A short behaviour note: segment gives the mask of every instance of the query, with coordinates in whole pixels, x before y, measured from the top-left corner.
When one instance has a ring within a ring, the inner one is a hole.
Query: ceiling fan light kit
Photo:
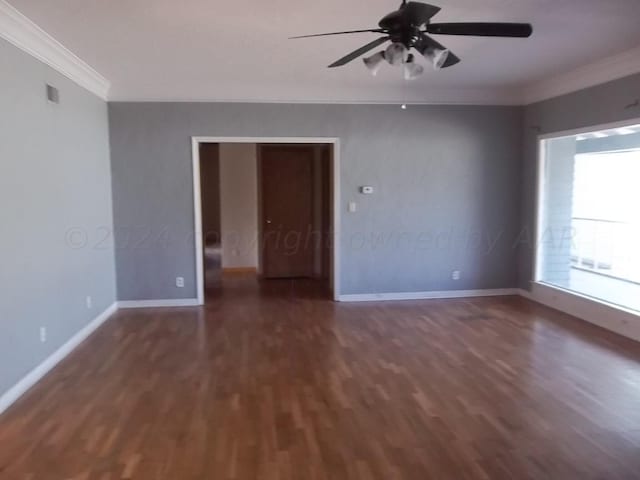
[[[394,43],[387,50],[379,52],[369,57],[364,58],[363,62],[373,76],[377,75],[385,59],[391,66],[403,65],[404,75],[405,80],[412,80],[418,77],[424,73],[424,68],[415,62],[415,56],[408,51],[405,46],[399,43]],[[424,56],[430,60],[435,71],[441,69],[446,62],[450,51],[431,47],[425,50]]]
[[[409,54],[409,56],[404,66],[404,76],[405,80],[412,80],[417,78],[424,73],[424,68],[420,65],[416,63],[413,54]]]
[[[452,35],[521,38],[529,38],[533,31],[532,25],[525,23],[431,23],[431,19],[440,11],[440,7],[419,2],[403,0],[399,9],[383,17],[378,24],[379,28],[301,36],[292,38],[305,38],[360,33],[378,33],[384,35],[331,64],[329,68],[343,66],[388,41],[393,43],[385,50],[363,60],[364,64],[375,77],[385,60],[391,65],[403,67],[405,79],[415,79],[424,72],[424,68],[416,63],[414,56],[409,52],[413,49],[430,61],[436,70],[453,66],[460,62],[459,58],[448,49],[428,35]]]
[[[431,61],[435,70],[438,70],[444,67],[451,51],[447,49],[441,49],[433,47],[428,47],[425,51],[423,55]]]
[[[408,55],[408,49],[401,43],[397,42],[392,44],[385,50],[385,58],[390,65],[395,66],[405,63]]]
[[[378,72],[383,65],[385,60],[385,52],[381,51],[369,57],[364,58],[363,61],[365,65],[369,70],[372,76],[376,76]]]

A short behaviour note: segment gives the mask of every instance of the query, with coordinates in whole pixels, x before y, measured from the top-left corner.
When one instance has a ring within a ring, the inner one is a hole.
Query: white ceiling
[[[386,68],[375,78],[369,75],[359,60],[336,70],[325,66],[376,37],[371,34],[292,40],[286,38],[295,35],[375,27],[379,19],[399,5],[399,0],[227,0],[10,0],[11,4],[108,79],[112,85],[109,98],[113,100],[376,102],[473,102],[482,97],[486,103],[516,103],[523,87],[640,45],[640,0],[430,0],[443,8],[433,21],[512,21],[533,23],[535,33],[531,39],[503,39],[441,36],[435,37],[464,60],[457,66],[437,72],[427,67],[427,74],[408,84],[402,80],[400,69]]]

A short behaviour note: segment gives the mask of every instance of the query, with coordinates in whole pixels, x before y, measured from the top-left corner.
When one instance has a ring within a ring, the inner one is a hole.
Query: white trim
[[[166,299],[164,300],[144,300],[122,301],[118,301],[118,308],[123,309],[150,308],[184,307],[197,306],[201,304],[198,299]]]
[[[563,138],[605,130],[610,130],[632,126],[640,125],[640,118],[631,119],[603,124],[594,125],[562,131],[552,132],[538,135],[538,141],[545,140]]]
[[[535,302],[542,304],[637,341],[640,341],[640,313],[588,296],[540,282],[540,260],[539,249],[540,235],[542,231],[542,218],[544,213],[543,194],[543,187],[545,163],[545,151],[543,147],[544,142],[552,139],[568,137],[601,130],[620,128],[640,124],[640,119],[632,119],[623,121],[585,127],[576,129],[537,135],[537,181],[535,221],[535,236],[533,262],[534,279],[531,283],[531,290],[519,290],[519,295]]]
[[[636,311],[626,307],[612,303],[608,301],[583,293],[542,281],[540,281],[531,283],[533,290],[540,288],[550,289],[554,291],[580,298],[613,309],[632,315],[640,316],[640,311]],[[532,293],[528,292],[532,299],[534,297]]]
[[[536,186],[534,212],[533,260],[533,269],[532,269],[534,280],[537,281],[541,274],[541,269],[540,264],[541,254],[540,250],[541,246],[541,237],[543,230],[543,219],[545,214],[544,205],[544,197],[543,192],[545,176],[546,160],[546,149],[544,148],[546,139],[538,138],[536,148],[537,155],[535,177]]]
[[[192,136],[192,157],[194,217],[194,225],[197,298],[198,305],[204,305],[204,269],[202,251],[202,212],[200,182],[200,151],[199,147],[201,143],[245,143],[268,144],[331,144],[333,148],[332,156],[333,166],[333,195],[334,201],[333,210],[333,227],[334,235],[332,252],[333,258],[332,280],[334,300],[339,302],[340,292],[340,229],[341,225],[340,158],[340,139],[335,137],[230,137]]]
[[[370,294],[347,294],[339,296],[338,301],[343,302],[364,302],[387,301],[421,300],[438,299],[446,299],[469,298],[481,297],[504,296],[514,296],[519,295],[520,291],[514,288],[506,289],[467,290],[439,291],[411,292],[384,293]]]
[[[0,0],[0,36],[17,47],[56,70],[78,84],[104,100],[107,100],[110,85],[109,81],[84,62],[25,16],[4,0]]]
[[[273,144],[335,144],[339,142],[339,138],[333,137],[239,137],[227,136],[223,137],[203,136],[192,136],[192,142],[203,143],[250,143]]]
[[[604,59],[525,87],[523,94],[523,103],[527,105],[563,95],[581,90],[635,74],[640,73],[640,46]]]
[[[204,245],[203,247],[202,214],[201,181],[200,164],[200,141],[193,137],[192,140],[192,170],[193,176],[192,180],[193,188],[194,222],[194,240],[196,260],[196,277],[197,299],[198,305],[203,305],[205,300],[204,293],[204,261],[203,257]]]
[[[331,283],[334,301],[338,301],[341,290],[341,232],[342,212],[341,179],[341,148],[340,139],[336,138],[333,142],[333,146],[331,158],[332,160],[333,187],[332,191],[333,199],[333,216],[332,214],[334,237],[331,252],[333,264]]]
[[[118,304],[114,303],[78,332],[39,365],[31,371],[16,384],[0,397],[0,415],[39,381],[61,361],[66,357],[116,312]]]
[[[583,320],[637,341],[640,341],[640,313],[559,288],[544,284],[532,282],[531,291],[517,288],[482,290],[383,293],[377,294],[351,294],[341,295],[338,300],[342,302],[370,302],[393,301],[444,299],[457,299],[500,296],[520,296]]]
[[[536,149],[537,153],[536,166],[536,186],[534,212],[534,225],[533,266],[533,282],[537,282],[541,279],[540,256],[540,247],[541,235],[544,229],[542,222],[544,214],[544,197],[543,193],[546,162],[546,149],[542,147],[546,141],[556,139],[564,138],[605,130],[610,130],[632,126],[640,125],[640,118],[583,127],[563,131],[551,132],[538,135]]]
[[[208,97],[196,97],[188,95],[180,96],[156,96],[130,95],[125,92],[121,95],[115,94],[110,97],[110,101],[119,102],[160,103],[210,103],[233,104],[298,104],[321,105],[358,105],[397,106],[404,104],[412,106],[440,106],[444,105],[467,106],[522,106],[522,89],[497,87],[485,89],[435,89],[426,97],[418,99],[404,99],[400,98],[387,100],[370,98],[358,99],[348,98],[348,93],[339,98],[311,96],[300,98],[229,98],[212,96]]]
[[[533,301],[568,314],[582,320],[596,325],[637,341],[640,341],[640,313],[590,297],[550,285],[537,282],[531,282],[531,291],[519,290],[520,295]]]
[[[525,289],[517,289],[517,294],[520,296],[532,301],[535,301],[531,292]]]

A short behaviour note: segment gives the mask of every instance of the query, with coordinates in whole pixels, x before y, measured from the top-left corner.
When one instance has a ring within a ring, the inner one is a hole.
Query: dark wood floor
[[[219,297],[205,308],[127,310],[116,315],[0,419],[0,478],[12,480],[127,480],[269,480],[530,479],[640,479],[640,345],[518,298],[355,304],[334,304],[310,282],[275,281],[261,286],[247,276],[224,279]]]

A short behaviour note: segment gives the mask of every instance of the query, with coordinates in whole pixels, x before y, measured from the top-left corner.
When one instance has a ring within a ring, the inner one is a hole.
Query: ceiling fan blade
[[[424,3],[411,1],[401,7],[401,10],[405,19],[409,20],[410,23],[415,26],[419,26],[426,23],[442,9],[439,7]]]
[[[430,48],[434,48],[440,50],[447,50],[447,48],[435,40],[426,35],[423,34],[419,40],[415,43],[414,47],[421,55],[425,56],[425,52]],[[445,68],[450,67],[457,64],[462,60],[451,52],[449,52],[446,60],[441,68]]]
[[[365,30],[361,30],[347,31],[328,33],[308,35],[301,36],[289,37],[289,39],[296,39],[307,38],[327,36],[338,35],[348,34],[361,33],[384,33],[384,30],[380,29],[367,29]]]
[[[458,35],[501,37],[509,37],[526,38],[531,36],[533,31],[532,25],[521,23],[434,23],[427,25],[426,31],[431,34]]]
[[[328,66],[331,68],[342,66],[350,62],[359,57],[365,53],[388,41],[390,37],[380,37],[372,42],[352,52]]]

